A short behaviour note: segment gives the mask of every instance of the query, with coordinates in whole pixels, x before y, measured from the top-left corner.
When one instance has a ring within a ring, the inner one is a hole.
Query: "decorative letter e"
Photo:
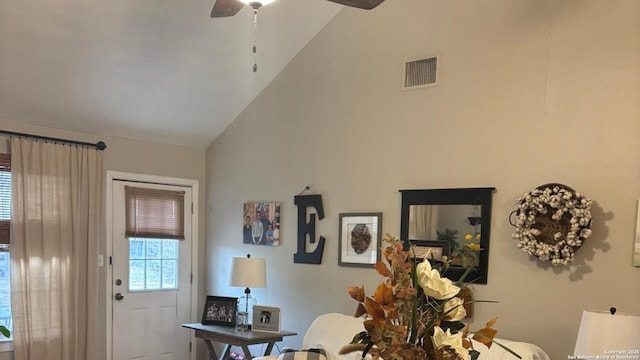
[[[297,246],[297,251],[294,255],[294,263],[320,264],[322,260],[325,238],[321,235],[317,247],[313,252],[306,252],[306,235],[309,234],[310,242],[315,244],[315,214],[310,214],[310,221],[306,223],[306,210],[309,206],[315,208],[320,220],[324,218],[324,214],[321,195],[308,195],[300,196],[294,196],[294,203],[298,208],[298,223]]]

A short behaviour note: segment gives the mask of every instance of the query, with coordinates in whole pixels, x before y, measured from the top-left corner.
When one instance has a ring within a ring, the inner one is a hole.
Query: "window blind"
[[[10,230],[11,208],[11,158],[9,154],[0,154],[0,246],[10,244]]]
[[[139,187],[125,186],[126,214],[126,230],[125,234],[127,237],[150,238],[176,239],[184,240],[184,191],[177,191],[143,188]]]

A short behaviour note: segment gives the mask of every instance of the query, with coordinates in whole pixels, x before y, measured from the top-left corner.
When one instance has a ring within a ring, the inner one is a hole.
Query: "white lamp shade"
[[[267,283],[266,278],[266,262],[264,258],[233,257],[232,260],[230,285],[233,286],[253,288],[266,288]]]
[[[640,316],[616,312],[613,316],[609,311],[584,311],[582,317],[574,351],[574,355],[579,358],[596,358],[596,356],[617,355],[628,355],[626,354],[615,354],[614,351],[625,351],[633,349],[640,349]]]

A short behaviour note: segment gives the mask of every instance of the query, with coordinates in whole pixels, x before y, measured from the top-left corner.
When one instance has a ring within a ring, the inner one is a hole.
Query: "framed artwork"
[[[409,243],[416,259],[423,259],[426,257],[431,260],[441,261],[443,256],[450,256],[450,244],[448,241],[426,240],[409,240]]]
[[[369,267],[380,260],[381,250],[381,231],[382,213],[341,213],[339,216],[339,265],[344,266],[352,266]]]
[[[276,332],[280,332],[281,328],[281,309],[277,307],[264,306],[258,305],[254,305],[252,313],[253,314],[252,325],[252,330],[255,331]]]
[[[640,267],[640,200],[638,200],[638,207],[637,220],[636,229],[635,244],[633,261],[633,265],[637,267]]]
[[[249,244],[271,246],[280,246],[281,211],[281,207],[279,202],[248,202],[243,204],[243,244]]]
[[[204,307],[201,324],[206,325],[220,325],[233,327],[236,323],[236,315],[238,298],[213,296],[207,296]]]

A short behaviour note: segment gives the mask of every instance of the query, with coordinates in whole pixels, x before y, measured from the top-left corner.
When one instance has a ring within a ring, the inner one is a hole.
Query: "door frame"
[[[190,315],[191,320],[196,319],[198,310],[198,259],[199,239],[198,235],[199,231],[198,226],[199,193],[198,180],[192,179],[160,176],[118,171],[111,170],[107,170],[107,176],[105,196],[106,212],[105,210],[106,244],[105,254],[102,258],[103,263],[106,268],[105,277],[105,282],[106,332],[106,360],[112,360],[112,343],[113,341],[112,336],[113,326],[112,322],[113,312],[112,306],[113,292],[113,270],[109,260],[113,254],[113,240],[112,221],[113,203],[112,199],[113,193],[113,182],[117,180],[168,185],[188,187],[192,188],[192,233],[191,258]],[[192,350],[190,354],[190,360],[196,360],[196,355],[195,346],[192,346]],[[194,345],[194,335],[190,334],[190,341]]]

